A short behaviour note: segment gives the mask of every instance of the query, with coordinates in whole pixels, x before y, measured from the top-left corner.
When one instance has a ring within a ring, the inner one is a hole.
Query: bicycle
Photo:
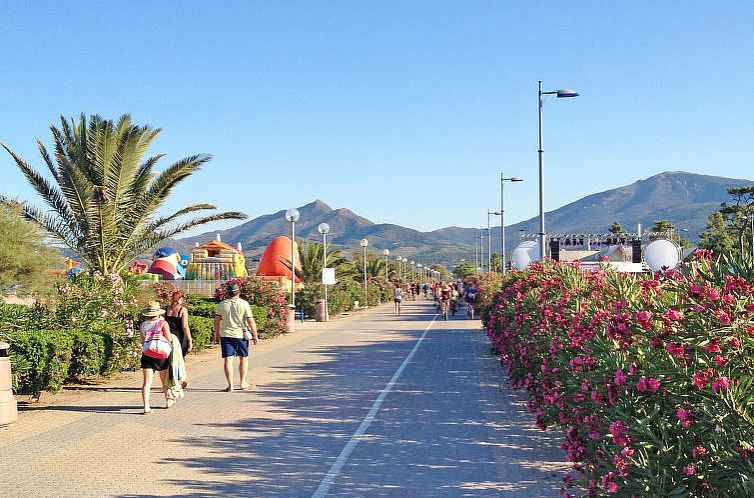
[[[447,300],[442,300],[441,303],[441,312],[443,319],[444,320],[448,320],[449,304]]]

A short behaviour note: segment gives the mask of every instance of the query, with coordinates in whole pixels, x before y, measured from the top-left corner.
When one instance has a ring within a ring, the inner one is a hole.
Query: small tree
[[[614,221],[610,227],[609,232],[613,234],[620,234],[624,233],[624,230],[622,226],[619,221]]]
[[[18,295],[27,295],[47,289],[51,290],[54,279],[53,268],[63,269],[63,259],[60,251],[50,245],[44,232],[36,225],[27,221],[23,217],[23,212],[19,203],[5,199],[5,204],[0,203],[0,294],[5,294],[11,292]]]

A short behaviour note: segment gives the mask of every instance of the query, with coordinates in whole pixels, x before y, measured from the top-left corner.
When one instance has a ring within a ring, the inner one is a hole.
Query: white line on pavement
[[[413,348],[393,375],[388,383],[373,403],[368,413],[339,455],[334,463],[312,496],[312,498],[324,498],[363,435],[365,434],[380,408],[384,400],[395,384],[405,368],[412,359],[437,317],[436,314],[417,341]]]

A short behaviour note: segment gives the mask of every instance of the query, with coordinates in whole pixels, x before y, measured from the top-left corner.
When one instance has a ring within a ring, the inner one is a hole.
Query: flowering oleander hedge
[[[282,334],[286,331],[288,316],[286,297],[276,284],[262,280],[261,278],[251,276],[230,279],[227,283],[236,282],[241,286],[241,297],[249,302],[255,317],[255,321],[259,320],[258,327],[260,337],[265,338],[276,336]],[[227,284],[217,288],[215,292],[215,299],[219,301],[227,297]]]
[[[498,352],[514,387],[525,389],[530,396],[529,407],[540,427],[561,427],[566,435],[562,446],[575,471],[564,479],[564,494],[595,496],[659,496],[738,497],[754,496],[754,287],[754,262],[729,259],[716,263],[703,259],[685,271],[644,277],[601,270],[589,272],[564,264],[548,263],[508,275],[501,291],[488,304],[483,317],[489,338]]]

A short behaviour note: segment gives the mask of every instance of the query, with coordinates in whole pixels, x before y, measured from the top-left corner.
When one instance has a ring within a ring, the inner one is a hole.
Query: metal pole
[[[506,275],[506,259],[505,236],[504,209],[504,175],[502,172],[500,175],[500,204],[501,226],[501,271],[502,275]]]
[[[368,297],[367,276],[367,271],[366,250],[366,246],[364,246],[363,249],[363,254],[364,262],[363,260],[364,268],[364,279],[365,299],[365,307],[368,307]]]
[[[329,321],[328,291],[328,285],[324,283],[324,304],[325,312],[324,321]],[[327,233],[323,233],[323,268],[327,268],[327,251],[326,253],[327,246],[326,237]]]
[[[539,185],[539,210],[540,224],[539,237],[540,259],[544,261],[545,255],[545,223],[544,200],[544,175],[543,152],[543,116],[542,85],[542,81],[538,80],[538,139]]]
[[[291,247],[291,307],[294,312],[294,321],[295,319],[295,221],[292,221],[291,224],[292,228]]]
[[[490,211],[488,208],[487,215],[487,219],[488,223],[487,230],[488,245],[487,264],[487,271],[490,272],[492,271],[491,266],[491,240],[490,217]]]

